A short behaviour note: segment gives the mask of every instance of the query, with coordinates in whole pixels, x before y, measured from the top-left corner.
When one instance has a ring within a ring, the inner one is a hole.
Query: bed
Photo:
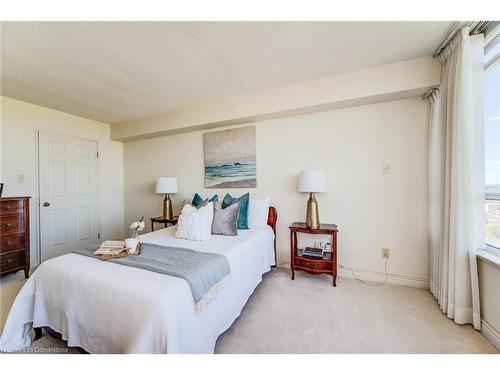
[[[183,247],[201,251],[222,254],[228,259],[231,271],[229,281],[214,300],[201,311],[197,311],[187,282],[183,279],[137,268],[129,267],[71,253],[51,259],[40,265],[20,291],[12,307],[0,340],[0,351],[10,351],[20,349],[31,345],[30,328],[46,327],[56,332],[72,347],[78,347],[90,353],[213,353],[218,336],[228,329],[241,312],[251,294],[262,280],[262,276],[276,264],[275,238],[277,214],[275,208],[269,207],[268,225],[239,231],[237,236],[212,236],[211,240],[200,242],[190,241],[174,238],[175,226],[140,236],[141,241],[154,244]]]

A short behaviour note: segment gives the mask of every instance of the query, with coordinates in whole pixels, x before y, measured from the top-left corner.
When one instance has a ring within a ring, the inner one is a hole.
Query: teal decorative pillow
[[[197,193],[196,192],[193,198],[191,204],[196,207],[204,202],[204,199]],[[212,203],[218,202],[218,197],[219,196],[215,195],[210,199],[209,198],[209,202],[214,202]]]
[[[249,197],[249,193],[247,193],[238,198],[233,198],[228,192],[224,197],[222,204],[223,209],[234,203],[239,202],[240,204],[239,209],[239,213],[237,223],[237,229],[249,229],[248,224],[248,219]]]

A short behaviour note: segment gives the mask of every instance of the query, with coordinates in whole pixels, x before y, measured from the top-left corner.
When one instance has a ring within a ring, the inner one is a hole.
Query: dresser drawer
[[[22,234],[17,234],[2,236],[0,238],[0,253],[4,253],[16,250],[24,249],[25,247],[25,235],[21,233]]]
[[[1,272],[8,271],[8,270],[20,267],[24,267],[25,255],[24,249],[23,251],[17,251],[10,253],[4,254],[0,254],[0,270]]]
[[[0,202],[0,216],[8,215],[11,214],[22,213],[23,211],[23,201],[21,200],[3,200],[1,201]]]
[[[24,215],[12,215],[4,216],[0,217],[0,235],[3,236],[10,234],[24,232]]]
[[[297,257],[296,259],[295,257],[295,266],[297,267],[301,267],[306,268],[311,270],[324,271],[328,271],[332,270],[332,263],[328,261],[320,260],[315,260],[311,259],[311,260],[306,259]]]

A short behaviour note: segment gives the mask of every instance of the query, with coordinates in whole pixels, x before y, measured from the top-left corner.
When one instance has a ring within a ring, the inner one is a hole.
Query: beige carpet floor
[[[443,315],[429,292],[425,290],[390,285],[370,286],[349,278],[339,278],[337,288],[331,287],[331,279],[327,276],[314,276],[298,271],[294,282],[290,279],[288,270],[278,268],[267,274],[248,302],[242,313],[229,330],[220,336],[215,349],[216,353],[497,353],[496,349],[485,340],[483,336],[469,325],[457,325]],[[23,284],[20,274],[2,278],[0,283],[2,328],[13,300]],[[44,333],[43,337],[32,344],[28,352],[43,353],[52,352],[73,353],[77,351]]]

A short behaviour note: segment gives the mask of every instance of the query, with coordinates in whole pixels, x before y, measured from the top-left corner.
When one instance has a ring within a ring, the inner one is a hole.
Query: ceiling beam
[[[111,139],[123,142],[140,139],[256,121],[277,118],[344,107],[421,96],[430,88],[439,85],[441,64],[437,58],[425,57],[324,78],[251,94],[232,97],[196,106],[183,110],[170,112],[163,115],[119,123],[111,124]]]

